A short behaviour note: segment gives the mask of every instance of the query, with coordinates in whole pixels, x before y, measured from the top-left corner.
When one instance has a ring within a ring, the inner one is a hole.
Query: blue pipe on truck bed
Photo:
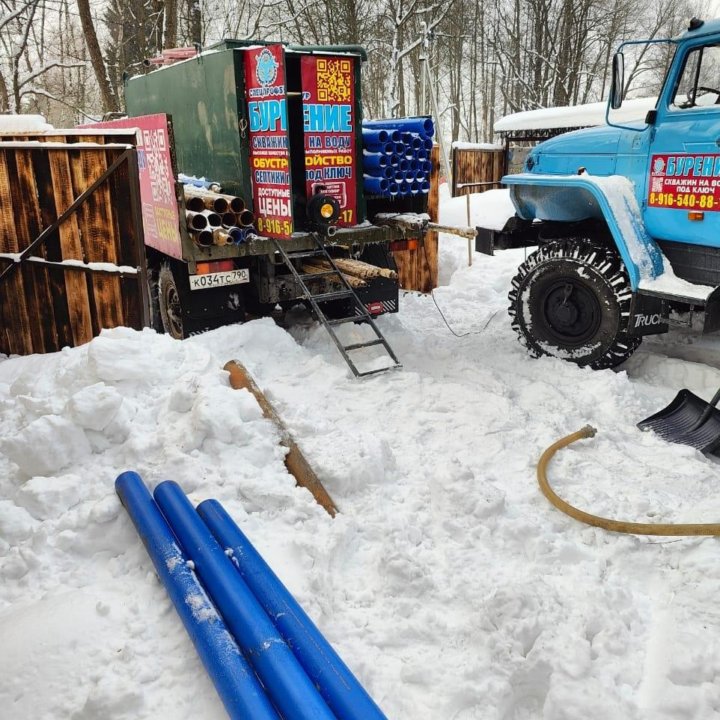
[[[211,603],[179,547],[168,524],[138,474],[134,472],[124,472],[116,479],[115,488],[142,540],[161,580],[195,647],[229,715],[232,720],[279,720],[251,667],[240,652],[237,645]]]
[[[198,506],[197,512],[222,546],[232,552],[232,557],[241,576],[288,643],[311,679],[318,688],[338,720],[388,720],[383,713],[311,620],[218,501],[209,499]]]
[[[255,669],[270,698],[285,720],[337,720],[334,716],[304,670],[230,560],[197,513],[179,486],[173,480],[159,483],[154,492],[155,500],[172,527],[181,545],[195,565],[195,570],[219,609],[235,638]]]

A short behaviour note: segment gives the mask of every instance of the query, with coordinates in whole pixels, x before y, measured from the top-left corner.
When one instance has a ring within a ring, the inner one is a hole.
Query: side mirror
[[[610,105],[612,109],[617,109],[621,107],[623,99],[624,83],[624,58],[623,54],[619,52],[613,56],[612,71],[612,79],[610,91]]]

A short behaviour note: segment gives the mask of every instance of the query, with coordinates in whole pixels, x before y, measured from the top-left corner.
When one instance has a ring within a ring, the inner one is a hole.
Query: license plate
[[[249,283],[249,270],[245,268],[229,271],[190,276],[190,288],[192,291],[246,283]]]

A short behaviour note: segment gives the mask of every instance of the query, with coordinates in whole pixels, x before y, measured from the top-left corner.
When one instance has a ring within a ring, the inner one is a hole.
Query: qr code
[[[663,192],[663,178],[653,178],[651,184],[651,192]]]
[[[317,72],[317,86],[318,100],[322,102],[349,102],[351,98],[353,78],[352,61],[345,59],[318,59],[316,68]]]
[[[153,201],[165,204],[171,204],[174,200],[173,182],[166,152],[167,144],[164,129],[156,130],[143,130],[143,136],[147,166],[149,174]]]

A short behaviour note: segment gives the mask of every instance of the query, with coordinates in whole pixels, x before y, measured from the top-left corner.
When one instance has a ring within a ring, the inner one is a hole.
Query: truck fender
[[[585,174],[565,176],[523,173],[503,177],[502,182],[509,186],[511,198],[519,216],[527,221],[536,219],[560,222],[577,222],[590,219],[601,219],[606,222],[619,253],[625,265],[633,292],[637,291],[641,280],[656,278],[664,272],[664,260],[661,250],[645,228],[632,184],[627,178],[620,176],[598,177]]]

